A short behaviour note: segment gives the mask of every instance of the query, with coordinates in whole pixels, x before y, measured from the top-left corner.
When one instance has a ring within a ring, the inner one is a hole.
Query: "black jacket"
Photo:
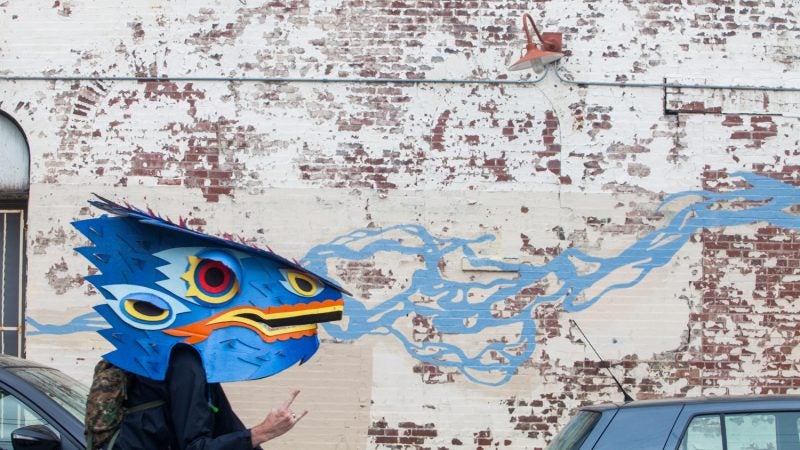
[[[219,383],[207,383],[205,372],[199,356],[193,349],[179,345],[173,351],[165,381],[158,381],[135,375],[131,376],[126,406],[130,407],[161,399],[166,401],[165,405],[125,415],[114,450],[252,450],[250,432],[242,423],[233,411]]]

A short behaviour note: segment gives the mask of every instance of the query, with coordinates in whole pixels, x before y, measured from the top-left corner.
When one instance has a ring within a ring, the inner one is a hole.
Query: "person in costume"
[[[75,249],[100,271],[85,278],[103,295],[105,302],[94,308],[111,326],[98,332],[116,348],[102,358],[130,374],[126,404],[133,408],[126,413],[113,444],[114,449],[183,449],[228,450],[254,448],[289,431],[308,412],[294,413],[290,407],[300,391],[293,391],[280,407],[270,411],[263,421],[248,430],[233,411],[219,383],[259,379],[270,376],[311,358],[318,348],[317,323],[342,319],[344,294],[349,293],[334,282],[268,250],[261,249],[230,239],[211,236],[187,228],[182,220],[176,224],[145,211],[99,197],[90,204],[111,214],[72,223],[94,245]],[[136,405],[164,401],[162,406],[137,410]]]

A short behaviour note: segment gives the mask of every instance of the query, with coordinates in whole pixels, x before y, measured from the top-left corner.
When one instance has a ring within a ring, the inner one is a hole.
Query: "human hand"
[[[293,428],[308,412],[306,409],[300,416],[291,411],[291,405],[300,392],[299,390],[294,390],[289,397],[280,408],[271,410],[267,415],[263,422],[255,426],[251,430],[251,440],[254,447],[284,434]]]

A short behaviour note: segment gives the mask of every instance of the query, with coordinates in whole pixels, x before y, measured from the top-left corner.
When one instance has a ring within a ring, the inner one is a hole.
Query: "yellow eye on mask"
[[[169,317],[170,311],[165,309],[160,308],[152,303],[135,299],[126,299],[124,303],[124,310],[133,318],[145,322],[151,322],[155,323],[163,321]]]
[[[303,272],[285,269],[281,269],[281,273],[285,279],[280,281],[284,288],[285,288],[292,293],[304,297],[313,297],[320,293],[323,289],[324,285],[311,276]]]
[[[156,326],[164,324],[172,318],[172,309],[168,302],[158,296],[151,293],[143,292],[135,292],[124,295],[120,302],[120,312],[130,320],[142,325],[151,326]],[[110,285],[109,288],[114,288]]]

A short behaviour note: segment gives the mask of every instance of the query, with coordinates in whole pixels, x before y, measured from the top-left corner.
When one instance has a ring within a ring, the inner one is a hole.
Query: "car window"
[[[82,423],[85,421],[85,407],[88,394],[88,387],[85,385],[54,369],[38,367],[25,367],[23,368],[11,368],[9,370],[49,397],[61,406]]]
[[[798,418],[800,412],[760,412],[758,413],[736,414],[728,414],[724,416],[726,442],[728,450],[773,450],[796,449],[800,448],[800,440],[798,430]]]
[[[738,414],[725,416],[725,433],[728,450],[773,450],[777,449],[777,442],[775,416],[772,414]]]
[[[594,426],[601,416],[600,412],[586,411],[580,411],[567,425],[550,444],[547,450],[571,450],[577,448],[591,431]]]
[[[11,436],[12,432],[21,427],[40,424],[48,426],[53,429],[45,420],[13,395],[0,388],[0,449],[5,450],[12,450]]]
[[[795,450],[800,449],[800,412],[757,412],[716,415],[706,415],[693,418],[686,431],[679,446],[679,450],[720,450],[724,448],[728,450]]]
[[[683,437],[679,446],[680,450],[723,450],[722,438],[721,421],[719,415],[705,415],[695,417],[690,423]]]

